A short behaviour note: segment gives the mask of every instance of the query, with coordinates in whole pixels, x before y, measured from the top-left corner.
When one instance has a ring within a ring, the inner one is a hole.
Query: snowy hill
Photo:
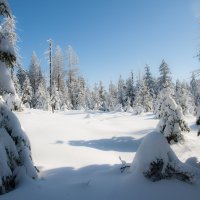
[[[130,113],[110,112],[112,113],[93,112],[71,111],[54,113],[37,110],[27,110],[23,112],[16,113],[30,140],[32,145],[32,153],[34,162],[40,171],[40,178],[36,181],[27,179],[13,191],[0,197],[0,199],[7,200],[27,200],[46,200],[67,200],[65,199],[76,200],[82,199],[89,200],[107,200],[138,199],[142,200],[151,199],[158,200],[179,199],[184,200],[188,199],[197,200],[200,196],[200,178],[198,174],[198,170],[200,157],[200,138],[196,136],[198,128],[194,125],[195,117],[188,117],[186,119],[192,131],[184,135],[186,143],[173,145],[172,148],[181,161],[187,163],[196,168],[197,179],[194,185],[181,182],[177,180],[164,180],[156,182],[151,182],[139,174],[135,174],[128,172],[121,173],[119,156],[128,163],[132,162],[136,152],[144,136],[154,130],[158,122],[151,113],[146,114],[142,116],[137,116]]]

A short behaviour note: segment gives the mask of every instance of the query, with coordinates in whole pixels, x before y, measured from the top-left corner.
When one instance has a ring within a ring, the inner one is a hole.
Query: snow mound
[[[148,134],[143,140],[136,154],[132,164],[131,169],[132,173],[137,173],[142,174],[153,181],[157,181],[163,179],[176,178],[176,179],[190,183],[194,183],[194,173],[193,169],[185,164],[181,163],[180,161],[171,148],[168,143],[166,139],[161,133],[157,132],[153,132],[149,134]]]
[[[178,159],[170,147],[165,137],[160,133],[155,131],[156,132],[152,132],[145,137],[142,142],[138,149],[138,150],[132,163],[132,171],[142,172],[142,173],[148,169],[151,162],[157,159],[163,159],[164,163],[165,163],[164,166],[163,170],[164,170],[168,162],[174,161],[178,161]]]

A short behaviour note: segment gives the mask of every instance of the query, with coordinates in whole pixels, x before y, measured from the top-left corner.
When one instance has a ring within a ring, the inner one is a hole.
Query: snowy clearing
[[[16,113],[31,142],[32,148],[32,154],[35,165],[40,169],[39,180],[36,181],[27,179],[22,183],[13,191],[0,197],[0,199],[7,200],[27,200],[42,200],[46,199],[51,200],[64,200],[68,199],[72,200],[85,199],[89,200],[126,199],[159,199],[179,199],[183,200],[190,199],[195,200],[200,198],[200,178],[198,174],[196,182],[192,185],[175,180],[164,180],[156,182],[151,182],[139,174],[121,173],[119,156],[128,163],[132,162],[135,154],[144,136],[154,130],[158,122],[150,112],[140,117],[130,113],[110,112],[112,113],[72,111],[54,113],[38,110],[27,110],[25,111]],[[171,145],[173,149],[181,161],[200,168],[200,139],[197,135],[198,127],[194,125],[195,117],[187,117],[186,119],[192,131],[184,134],[185,140],[184,144]]]

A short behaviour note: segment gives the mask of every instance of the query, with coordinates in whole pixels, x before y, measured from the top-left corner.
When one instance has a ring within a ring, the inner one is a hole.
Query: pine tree
[[[167,63],[163,60],[162,61],[162,62],[159,68],[160,76],[158,79],[158,84],[159,90],[160,92],[163,88],[172,87],[172,82],[170,74],[171,74],[170,70]]]
[[[192,95],[189,90],[186,84],[185,83],[181,83],[181,82],[177,80],[176,82],[175,95],[177,104],[181,106],[182,110],[184,115],[193,114],[194,114],[194,103],[192,99]]]
[[[16,184],[23,178],[20,176],[24,175],[28,177],[35,178],[38,176],[32,162],[31,157],[31,149],[29,141],[23,130],[22,131],[21,126],[15,115],[10,111],[2,100],[0,100],[0,121],[1,119],[0,128],[0,182],[0,194],[6,193],[16,187]],[[15,94],[14,86],[9,77],[7,67],[14,67],[16,60],[16,54],[14,44],[9,40],[7,36],[5,36],[1,28],[0,33],[0,70],[1,74],[0,81],[0,85],[1,91],[8,91]],[[0,0],[0,15],[4,17],[11,18],[12,16],[8,4],[6,0]]]
[[[107,103],[108,105],[108,109],[111,111],[115,111],[115,109],[118,103],[118,93],[117,86],[111,82],[110,81],[109,88],[107,102],[109,103]]]
[[[127,101],[126,92],[126,86],[124,80],[120,74],[120,76],[118,82],[118,105],[121,105],[123,109],[124,105],[125,107],[125,102]]]
[[[76,105],[77,103],[76,108],[79,110],[85,110],[86,108],[85,98],[86,92],[86,84],[84,78],[81,76],[79,76],[78,79],[77,94],[77,101]]]
[[[139,114],[143,112],[148,112],[152,110],[153,104],[153,99],[150,93],[150,92],[147,87],[144,80],[138,80],[136,94],[134,104],[134,110],[136,114]]]
[[[150,94],[152,98],[155,96],[156,92],[155,89],[156,91],[156,84],[154,78],[153,78],[151,73],[150,68],[147,64],[145,67],[145,70],[144,81],[148,91],[149,91]]]
[[[158,127],[159,132],[161,132],[167,139],[169,143],[175,143],[179,142],[183,140],[183,137],[182,132],[189,132],[190,130],[188,126],[185,121],[184,121],[181,107],[177,105],[171,94],[171,90],[168,88],[164,88],[160,93],[162,103],[161,104],[160,115],[160,119],[157,129]]]
[[[33,94],[32,89],[30,82],[30,80],[27,72],[21,67],[20,67],[17,72],[17,78],[19,82],[20,88],[20,92],[21,104],[27,106],[25,107],[30,108],[31,106],[31,102]]]
[[[127,99],[126,97],[127,101],[129,99],[130,103],[129,101],[131,107],[132,107],[135,99],[135,93],[134,78],[133,73],[132,71],[130,76],[126,81],[126,95]],[[127,104],[129,102],[126,102],[126,103]]]
[[[200,84],[198,79],[197,81],[194,73],[192,74],[192,78],[190,82],[190,88],[193,98],[195,104],[197,107],[200,103],[200,88],[199,86]]]

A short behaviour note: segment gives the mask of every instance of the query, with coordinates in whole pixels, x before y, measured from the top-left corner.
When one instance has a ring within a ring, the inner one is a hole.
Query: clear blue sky
[[[44,70],[47,69],[44,53],[48,46],[46,40],[52,37],[54,45],[59,44],[64,51],[69,43],[76,51],[80,60],[80,71],[88,80],[92,84],[96,81],[102,80],[107,84],[110,79],[117,80],[120,74],[126,78],[131,70],[137,75],[140,69],[141,73],[146,63],[148,64],[155,75],[158,75],[158,68],[163,57],[169,65],[173,74],[174,81],[176,78],[188,80],[191,71],[200,68],[200,64],[195,56],[200,46],[200,13],[200,0],[9,0],[13,13],[17,19],[17,31],[21,40],[19,44],[20,50],[25,67],[29,65],[31,54],[34,49],[41,61]]]

